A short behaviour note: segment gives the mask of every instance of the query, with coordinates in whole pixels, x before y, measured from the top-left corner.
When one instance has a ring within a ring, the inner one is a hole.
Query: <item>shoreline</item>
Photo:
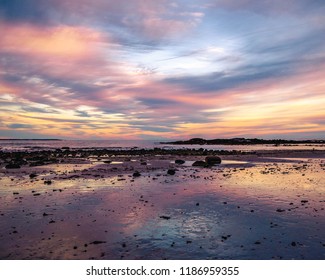
[[[321,233],[325,231],[324,188],[325,151],[309,150],[263,151],[249,153],[227,152],[222,154],[211,151],[222,158],[221,164],[205,167],[192,166],[192,162],[205,159],[210,154],[204,150],[168,151],[163,155],[161,150],[153,149],[149,151],[135,150],[121,151],[95,150],[71,150],[0,153],[0,259],[179,259],[325,259],[325,242]],[[20,168],[5,169],[6,161],[21,162]],[[183,164],[174,163],[178,159],[185,160]]]

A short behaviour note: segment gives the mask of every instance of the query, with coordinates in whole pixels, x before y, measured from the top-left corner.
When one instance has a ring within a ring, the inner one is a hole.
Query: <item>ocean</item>
[[[46,150],[59,149],[64,147],[68,147],[72,149],[104,149],[104,148],[112,150],[131,149],[151,149],[155,148],[172,149],[179,149],[183,148],[188,149],[196,149],[219,150],[223,150],[230,151],[234,150],[239,151],[272,150],[325,150],[325,145],[321,144],[312,144],[279,145],[281,146],[269,145],[176,145],[160,143],[160,140],[0,140],[0,150],[5,151],[29,151]]]

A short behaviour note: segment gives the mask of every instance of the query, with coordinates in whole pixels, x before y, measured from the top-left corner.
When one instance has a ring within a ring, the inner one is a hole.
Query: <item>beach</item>
[[[125,149],[121,150],[65,148],[33,151],[1,151],[0,164],[0,259],[237,259],[325,259],[325,254],[325,209],[325,151],[310,148],[285,150],[278,147],[271,150],[239,151],[217,151],[205,146],[201,149]],[[223,162],[208,167],[192,166],[195,161],[203,161],[210,155],[220,157]]]

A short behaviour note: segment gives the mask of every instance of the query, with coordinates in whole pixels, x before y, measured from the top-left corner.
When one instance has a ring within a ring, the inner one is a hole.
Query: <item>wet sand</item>
[[[252,154],[236,154],[221,155],[222,164],[207,168],[190,166],[194,161],[204,159],[204,155],[161,155],[157,154],[143,155],[119,155],[76,157],[66,157],[50,164],[35,166],[24,165],[17,169],[5,169],[6,163],[3,159],[0,165],[0,259],[325,259],[325,172],[325,151],[260,151]],[[175,164],[176,158],[185,160],[185,164]],[[175,175],[168,174],[168,170],[175,170]]]

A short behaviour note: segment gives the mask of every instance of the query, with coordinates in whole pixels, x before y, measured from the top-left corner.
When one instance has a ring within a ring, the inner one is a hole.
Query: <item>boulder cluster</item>
[[[220,157],[216,156],[207,156],[205,159],[205,161],[195,161],[192,165],[192,166],[209,167],[213,166],[217,164],[220,164],[222,160],[221,159]]]

